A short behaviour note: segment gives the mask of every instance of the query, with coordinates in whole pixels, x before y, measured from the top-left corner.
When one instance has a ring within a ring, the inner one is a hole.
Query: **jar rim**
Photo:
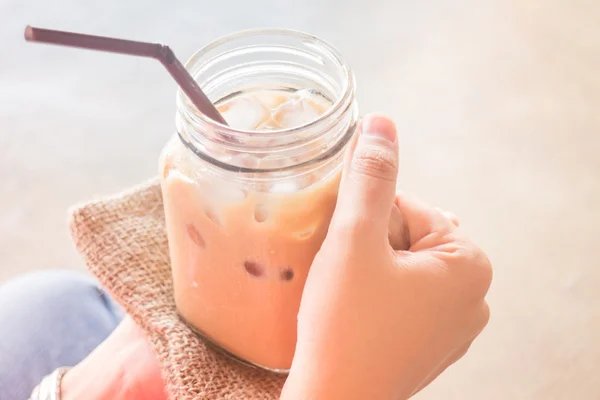
[[[195,122],[217,129],[223,133],[234,138],[249,135],[259,135],[265,137],[275,136],[280,137],[294,135],[303,130],[317,125],[339,111],[347,102],[349,97],[353,95],[355,83],[353,74],[349,66],[343,59],[340,53],[333,45],[321,38],[298,30],[274,28],[258,28],[238,31],[221,37],[200,48],[186,62],[184,66],[189,70],[201,57],[227,43],[242,38],[269,35],[295,38],[315,41],[325,50],[340,67],[344,75],[341,94],[333,103],[331,107],[317,119],[301,125],[287,128],[265,131],[237,129],[221,123],[210,118],[200,112],[189,115]],[[177,106],[187,102],[191,104],[180,87],[177,93]]]

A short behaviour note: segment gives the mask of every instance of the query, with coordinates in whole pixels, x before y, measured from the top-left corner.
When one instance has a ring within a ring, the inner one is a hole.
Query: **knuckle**
[[[489,322],[491,314],[490,313],[490,309],[488,303],[484,301],[482,306],[481,313],[481,330],[486,327]]]
[[[484,300],[475,304],[473,311],[471,314],[472,318],[471,326],[470,331],[471,339],[473,340],[480,335],[487,326],[490,320],[490,309],[488,303]]]
[[[456,357],[454,362],[455,362],[461,359],[466,355],[470,348],[472,344],[472,341],[470,341],[459,350]]]
[[[493,269],[490,261],[486,254],[482,250],[478,249],[475,252],[476,266],[480,284],[487,294],[487,291],[491,285],[493,277]]]
[[[372,146],[366,146],[357,149],[352,161],[351,166],[352,170],[357,173],[381,180],[392,181],[396,180],[396,177],[398,169],[398,162],[396,154],[391,149]]]
[[[490,320],[490,309],[488,304],[486,301],[482,301],[477,307],[477,311],[474,315],[474,320],[475,322],[472,328],[473,334],[473,339],[480,335],[487,326]]]
[[[464,286],[473,297],[479,299],[485,297],[491,285],[493,277],[493,271],[491,263],[489,259],[483,251],[473,245],[462,246],[454,255],[455,258],[452,260],[453,270],[457,272],[461,277]]]

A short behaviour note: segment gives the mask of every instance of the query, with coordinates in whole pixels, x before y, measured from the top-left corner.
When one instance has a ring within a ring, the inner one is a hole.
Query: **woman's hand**
[[[327,237],[310,270],[299,313],[298,340],[294,362],[282,396],[284,400],[307,399],[406,399],[414,394],[463,356],[475,338],[487,324],[490,314],[485,298],[492,278],[491,266],[485,254],[456,227],[457,223],[440,211],[404,196],[395,197],[398,157],[396,129],[389,119],[369,115],[364,121],[361,134],[347,157],[336,210]],[[393,250],[387,230],[397,229],[395,248],[404,246],[404,250]],[[394,226],[388,223],[393,209],[402,222]]]
[[[83,399],[98,400],[166,400],[167,398],[159,364],[142,329],[136,325],[130,317],[126,316],[114,332],[83,361],[65,374],[61,383],[61,400],[79,400]]]

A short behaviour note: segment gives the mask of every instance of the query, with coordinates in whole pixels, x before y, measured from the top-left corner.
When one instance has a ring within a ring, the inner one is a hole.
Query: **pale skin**
[[[487,257],[458,227],[458,220],[454,215],[426,205],[407,196],[396,194],[396,177],[398,173],[398,149],[396,128],[390,120],[382,116],[370,115],[364,118],[361,131],[346,158],[338,203],[327,237],[312,266],[305,287],[298,318],[298,342],[292,367],[281,396],[281,400],[332,399],[407,399],[419,391],[465,354],[471,344],[489,321],[489,309],[485,299],[492,277],[492,269]],[[62,383],[62,399],[162,400],[167,398],[158,363],[141,329],[126,317],[117,330],[86,359],[66,374]]]

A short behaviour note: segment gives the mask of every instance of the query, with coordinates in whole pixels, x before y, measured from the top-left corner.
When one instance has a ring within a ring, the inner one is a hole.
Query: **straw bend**
[[[227,125],[223,117],[201,89],[193,78],[177,58],[170,47],[162,44],[136,41],[62,31],[37,28],[28,25],[25,29],[24,36],[27,41],[59,45],[93,50],[153,58],[161,62],[183,91],[200,112],[219,123]]]

